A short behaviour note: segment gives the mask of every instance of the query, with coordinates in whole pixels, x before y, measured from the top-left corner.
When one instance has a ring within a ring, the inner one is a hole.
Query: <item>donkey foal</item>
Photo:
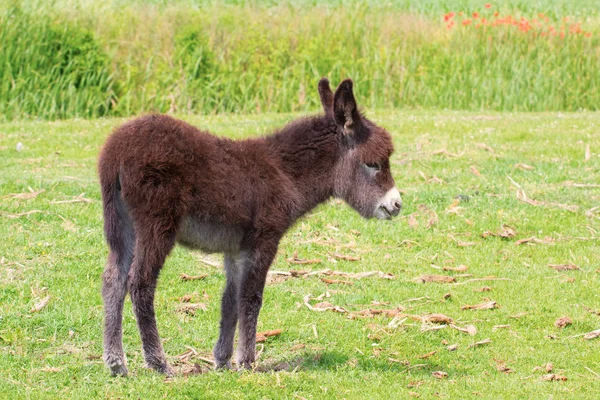
[[[401,199],[391,174],[389,160],[393,147],[389,133],[358,112],[351,79],[343,81],[334,94],[324,77],[318,85],[324,115],[296,120],[269,136],[238,141],[215,137],[184,122],[164,115],[149,115],[131,121],[116,129],[103,147],[99,161],[99,173],[102,192],[105,234],[110,250],[103,278],[102,293],[105,307],[104,360],[113,375],[127,375],[127,370],[122,341],[122,313],[125,295],[129,292],[141,337],[144,356],[147,366],[167,375],[174,374],[165,357],[157,328],[153,302],[159,271],[176,242],[190,248],[225,253],[226,286],[223,295],[219,338],[213,352],[217,368],[231,368],[235,331],[239,324],[239,338],[236,359],[240,368],[251,368],[255,360],[256,326],[268,269],[276,254],[279,241],[290,226],[301,216],[332,196],[343,199],[365,218],[391,219],[401,210]]]

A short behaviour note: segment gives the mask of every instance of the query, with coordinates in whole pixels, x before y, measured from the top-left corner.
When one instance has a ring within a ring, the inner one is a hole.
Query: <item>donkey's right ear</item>
[[[330,87],[329,80],[324,77],[319,81],[318,89],[322,106],[326,116],[333,118],[333,109],[334,95]]]
[[[333,114],[335,122],[342,131],[344,136],[351,139],[355,142],[361,143],[367,139],[369,135],[369,131],[363,123],[361,114],[359,112],[353,92],[353,85],[352,80],[346,78],[339,86],[335,92],[333,106]]]

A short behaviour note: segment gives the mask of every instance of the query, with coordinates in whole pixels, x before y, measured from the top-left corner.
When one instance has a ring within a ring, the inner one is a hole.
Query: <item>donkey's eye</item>
[[[381,170],[381,165],[382,164],[374,162],[376,163],[365,163],[365,164],[368,168],[373,169],[377,171]]]

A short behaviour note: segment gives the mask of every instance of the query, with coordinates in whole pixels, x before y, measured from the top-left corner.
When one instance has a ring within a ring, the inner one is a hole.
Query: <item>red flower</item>
[[[455,15],[455,13],[454,12],[450,12],[444,15],[444,21],[447,22],[451,20]]]
[[[488,9],[492,7],[493,6],[489,3],[487,3],[486,5],[485,3],[485,8],[489,8]]]
[[[500,16],[499,15],[499,12],[497,11],[495,11],[493,15],[496,17]]]
[[[471,24],[471,20],[470,19],[466,19],[462,21],[463,26],[467,26],[467,25]]]
[[[579,34],[583,32],[580,27],[580,23],[579,22],[575,24],[572,24],[569,29],[571,34],[572,33]]]
[[[473,13],[472,15],[474,19],[480,18],[479,17],[479,13],[477,12],[473,12]]]
[[[590,32],[586,32],[585,35],[585,37],[592,37],[592,33]]]

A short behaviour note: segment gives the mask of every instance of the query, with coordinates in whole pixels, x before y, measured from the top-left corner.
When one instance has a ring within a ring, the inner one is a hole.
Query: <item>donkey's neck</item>
[[[317,116],[294,121],[279,131],[267,138],[274,152],[274,156],[279,159],[283,170],[294,183],[303,198],[298,212],[299,216],[309,211],[332,196],[334,192],[334,172],[335,166],[342,154],[342,144],[334,123],[323,116]]]

